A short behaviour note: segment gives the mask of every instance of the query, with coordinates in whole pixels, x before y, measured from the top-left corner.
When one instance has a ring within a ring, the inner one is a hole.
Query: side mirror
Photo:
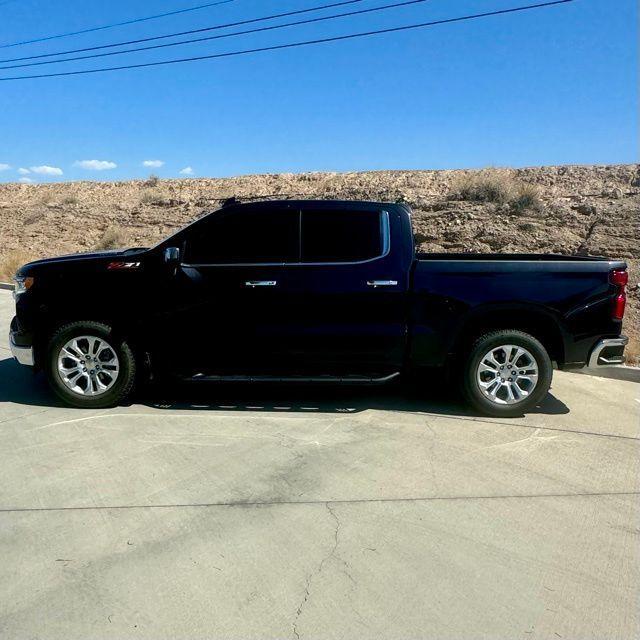
[[[172,266],[176,266],[180,261],[180,249],[177,247],[166,247],[163,254],[165,264]]]

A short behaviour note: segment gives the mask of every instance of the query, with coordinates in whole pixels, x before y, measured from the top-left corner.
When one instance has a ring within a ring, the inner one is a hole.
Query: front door
[[[182,256],[181,264],[166,286],[170,289],[171,308],[160,318],[160,323],[172,327],[167,333],[174,337],[164,345],[173,368],[187,375],[239,375],[276,370],[286,357],[288,338],[286,327],[289,318],[290,288],[286,264],[299,261],[299,213],[297,208],[284,205],[279,207],[229,207],[213,214],[189,227],[180,239]]]

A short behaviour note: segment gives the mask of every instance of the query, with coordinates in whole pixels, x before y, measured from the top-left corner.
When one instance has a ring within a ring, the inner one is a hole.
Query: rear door
[[[335,375],[351,374],[381,377],[401,369],[407,341],[407,298],[409,265],[405,264],[401,250],[403,233],[399,212],[393,208],[389,210],[373,205],[350,203],[327,203],[301,203],[301,253],[299,265],[289,267],[290,277],[288,281],[292,300],[294,300],[290,360],[308,373]]]

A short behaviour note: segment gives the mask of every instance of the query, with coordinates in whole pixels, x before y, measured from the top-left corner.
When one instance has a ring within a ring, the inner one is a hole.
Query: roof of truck
[[[400,203],[380,202],[373,201],[353,200],[313,199],[282,199],[280,200],[253,200],[245,202],[241,201],[228,203],[224,208],[239,207],[272,207],[276,206],[307,207],[312,206],[325,207],[329,206],[343,208],[351,208],[355,209],[369,207],[392,207],[401,206],[404,208],[409,208]]]

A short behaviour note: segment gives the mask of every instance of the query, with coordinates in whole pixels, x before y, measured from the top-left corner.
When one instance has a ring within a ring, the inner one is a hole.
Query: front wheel
[[[114,334],[109,326],[98,322],[87,321],[70,323],[58,329],[48,343],[45,367],[48,380],[55,393],[67,404],[82,408],[103,408],[118,405],[131,391],[135,380],[136,366],[134,355],[126,342]]]
[[[499,417],[515,417],[523,415],[537,405],[547,395],[552,379],[552,364],[548,354],[543,345],[533,336],[517,330],[501,330],[482,335],[472,347],[464,369],[464,392],[467,399],[474,407],[484,414]]]

